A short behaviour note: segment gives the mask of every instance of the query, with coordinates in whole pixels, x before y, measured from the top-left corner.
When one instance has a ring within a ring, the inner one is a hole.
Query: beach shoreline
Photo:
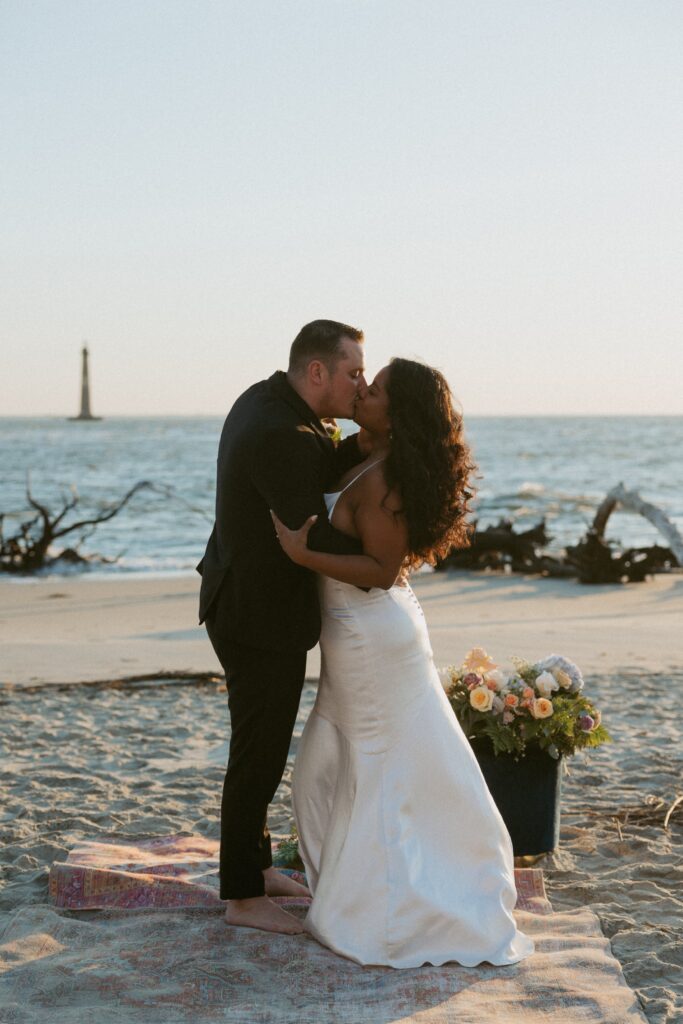
[[[564,654],[581,666],[587,679],[594,672],[683,669],[683,573],[660,574],[640,584],[583,586],[575,581],[524,575],[449,571],[414,575],[411,584],[425,612],[437,666],[458,663],[472,646],[484,646],[497,661],[507,662],[511,653],[533,660],[553,652]],[[144,577],[45,577],[19,583],[11,578],[0,579],[0,687],[100,681],[164,673],[221,673],[220,666],[197,615],[200,579],[196,573],[183,575]],[[309,653],[306,678],[316,679],[319,671],[318,648]]]

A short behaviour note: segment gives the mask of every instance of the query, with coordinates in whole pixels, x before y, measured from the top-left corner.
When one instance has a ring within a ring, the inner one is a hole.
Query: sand
[[[0,640],[2,647],[0,702],[0,841],[3,845],[0,932],[18,906],[46,903],[48,866],[81,838],[145,837],[185,830],[218,837],[218,807],[228,741],[226,694],[217,682],[80,686],[74,683],[170,670],[209,672],[219,668],[203,631],[195,625],[197,579],[54,579],[22,584],[0,583]],[[556,650],[578,661],[616,742],[571,759],[564,779],[561,847],[543,863],[550,897],[557,910],[589,905],[596,913],[651,1024],[674,1024],[683,1020],[683,816],[678,810],[664,830],[662,811],[652,823],[619,820],[618,812],[659,797],[667,805],[683,790],[679,708],[683,677],[683,576],[662,576],[637,586],[583,588],[574,582],[471,574],[419,576],[414,585],[427,616],[438,665],[456,661],[477,642],[503,661],[510,652],[533,658]],[[276,798],[270,825],[279,832],[289,830],[291,762],[316,689],[310,681],[305,687],[289,765]],[[309,675],[318,668],[312,656]]]
[[[482,645],[500,660],[515,653],[532,658],[553,651],[564,653],[588,671],[616,671],[633,668],[669,670],[683,667],[683,574],[661,575],[642,584],[584,587],[574,581],[472,573],[434,573],[414,576],[413,585],[426,613],[437,666],[458,661],[471,646]],[[195,574],[172,578],[53,578],[20,582],[0,579],[0,683],[19,685],[117,678],[161,671],[221,671],[203,628],[197,625],[199,577]],[[317,679],[320,658],[316,649],[309,657],[307,675]]]

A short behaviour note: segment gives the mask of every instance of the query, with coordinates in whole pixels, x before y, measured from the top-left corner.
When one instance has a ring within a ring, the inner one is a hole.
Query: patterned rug
[[[134,843],[84,841],[69,853],[66,862],[52,864],[50,871],[50,898],[57,907],[74,910],[113,908],[128,909],[153,908],[215,908],[221,905],[218,883],[218,842],[195,835],[178,834]],[[544,890],[542,870],[533,868],[514,869],[518,896],[517,909],[540,914],[553,912]],[[311,900],[286,898],[274,899],[290,909],[307,907]],[[280,868],[297,880],[306,883],[305,875],[297,871]],[[274,859],[278,863],[278,849],[276,845]]]
[[[464,968],[456,964],[403,970],[361,967],[330,952],[306,934],[290,937],[226,926],[216,892],[216,842],[181,835],[135,844],[86,843],[73,850],[64,864],[54,864],[49,883],[56,906],[34,905],[19,908],[0,936],[0,1018],[4,1024],[281,1024],[581,1024],[642,1024],[645,1020],[592,910],[554,913],[544,893],[540,869],[516,870],[519,898],[515,915],[521,928],[536,941],[535,955],[513,966]],[[304,915],[306,901],[296,901],[293,912]]]

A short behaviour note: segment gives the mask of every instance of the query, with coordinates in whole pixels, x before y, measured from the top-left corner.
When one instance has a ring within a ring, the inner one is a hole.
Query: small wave
[[[552,511],[552,508],[545,505],[543,510],[533,506],[527,505],[521,505],[511,510],[510,517],[514,519],[526,517],[527,516],[538,517],[541,511],[547,512],[548,511]]]
[[[186,571],[194,569],[201,556],[201,552],[197,556],[192,558],[152,556],[140,557],[124,556],[108,568],[124,572],[169,571]]]
[[[534,497],[545,493],[546,488],[543,484],[535,482],[525,481],[521,485],[516,494],[517,497]]]
[[[545,507],[553,506],[558,509],[562,506],[571,508],[586,507],[590,509],[597,509],[602,497],[578,493],[570,493],[546,487],[540,484],[524,483],[516,491],[495,493],[490,490],[486,493],[478,492],[477,497],[479,504],[496,507],[506,506],[513,507],[520,507],[519,503],[522,498],[528,501],[537,501]]]

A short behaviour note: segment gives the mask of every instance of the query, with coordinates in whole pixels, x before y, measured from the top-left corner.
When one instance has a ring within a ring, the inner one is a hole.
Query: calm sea
[[[0,513],[5,513],[4,531],[7,536],[25,513],[27,471],[35,498],[53,507],[75,486],[85,511],[120,497],[138,480],[147,479],[166,490],[164,494],[144,491],[134,497],[129,506],[85,541],[82,551],[119,559],[115,565],[96,568],[98,573],[148,572],[165,573],[191,570],[201,556],[212,524],[215,458],[223,418],[112,418],[89,424],[56,419],[0,418]],[[580,538],[606,492],[619,482],[639,491],[643,498],[661,507],[683,531],[683,417],[470,417],[467,432],[481,472],[475,506],[482,527],[507,516],[519,527],[529,527],[545,516],[553,551]],[[625,544],[647,544],[659,539],[655,528],[640,517],[617,511],[609,521],[608,536]]]

